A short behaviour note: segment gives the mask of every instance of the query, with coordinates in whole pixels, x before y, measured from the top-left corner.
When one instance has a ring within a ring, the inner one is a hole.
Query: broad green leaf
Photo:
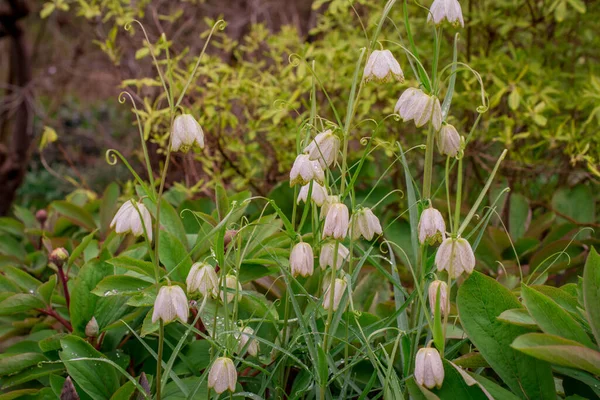
[[[113,275],[105,277],[102,281],[101,280],[92,291],[93,294],[103,297],[127,295],[136,294],[152,285],[150,282],[132,276],[124,275]]]
[[[20,287],[24,291],[33,294],[41,284],[41,282],[26,272],[20,269],[10,266],[0,266],[0,272],[11,281]]]
[[[9,315],[17,313],[25,312],[29,311],[33,309],[44,309],[45,305],[43,301],[34,295],[28,294],[19,293],[11,296],[1,302],[0,303],[0,315]]]
[[[562,288],[557,288],[552,286],[542,285],[530,285],[530,287],[543,294],[549,297],[557,303],[567,311],[571,313],[578,314],[577,308],[579,307],[577,297],[572,295],[567,291]]]
[[[222,220],[229,211],[229,200],[226,192],[224,188],[221,184],[217,184],[215,189],[216,193],[216,201],[219,220]]]
[[[439,389],[432,389],[431,392],[438,396],[441,400],[468,399],[473,399],[488,400],[488,399],[484,392],[475,384],[469,385],[459,371],[455,368],[446,360],[442,360],[444,368],[444,379],[442,387]]]
[[[94,231],[86,236],[81,242],[73,251],[69,257],[67,265],[70,267],[78,258],[85,250],[94,238],[96,231],[95,229]]]
[[[172,278],[176,280],[183,281],[187,276],[192,265],[192,261],[184,245],[172,234],[166,231],[160,231],[159,250],[159,258],[161,262],[165,267],[168,272],[170,272],[181,263],[177,270],[172,274]]]
[[[516,241],[524,236],[525,233],[528,229],[531,218],[531,212],[528,199],[522,195],[514,193],[510,197],[509,227],[510,235],[513,241]]]
[[[178,239],[182,243],[185,245],[187,241],[185,229],[180,215],[166,199],[161,198],[160,219],[161,231],[163,230],[169,233]],[[146,196],[143,201],[146,206],[153,217],[154,221],[152,222],[156,222],[156,203]]]
[[[16,386],[21,385],[24,383],[41,378],[53,373],[62,373],[64,369],[64,366],[59,364],[40,364],[42,365],[33,366],[23,371],[11,376],[3,378],[1,385],[1,389],[5,389]]]
[[[532,356],[551,363],[563,366],[585,370],[595,375],[600,375],[600,352],[588,348],[577,342],[559,337],[554,335],[537,333],[529,333],[519,337],[512,343],[512,347]]]
[[[0,358],[0,376],[7,375],[11,375],[20,371],[24,369],[38,364],[40,362],[48,360],[43,354],[37,353],[21,353],[6,357]]]
[[[526,328],[505,323],[496,319],[505,311],[522,307],[517,298],[507,289],[493,279],[474,271],[459,289],[457,297],[457,305],[462,326],[470,339],[489,364],[515,394],[522,398],[555,398],[554,384],[550,365],[518,352],[510,347],[514,339],[530,331]]]
[[[595,249],[592,247],[586,262],[583,275],[583,291],[584,303],[589,323],[598,344],[600,344],[600,256]]]
[[[573,219],[578,222],[586,223],[595,222],[596,210],[594,194],[591,188],[583,184],[581,184],[572,188],[564,187],[557,190],[554,194],[552,200],[552,205],[555,210]]]
[[[521,285],[521,292],[523,301],[529,312],[543,332],[554,335],[558,335],[567,339],[573,340],[591,348],[595,347],[583,328],[561,307],[549,297],[525,285]]]
[[[83,335],[87,324],[94,315],[97,303],[101,298],[89,294],[104,277],[112,274],[114,267],[104,262],[94,260],[85,264],[81,269],[73,282],[71,293],[70,314],[74,332]]]
[[[60,200],[62,201],[54,201],[51,205],[57,212],[61,214],[75,224],[80,226],[90,231],[96,230],[96,224],[92,216],[89,212],[82,208],[78,206],[67,201]]]
[[[125,269],[139,273],[155,279],[154,265],[150,262],[127,256],[123,255],[119,256],[106,261],[116,267]]]
[[[113,393],[117,391],[119,387],[119,377],[116,369],[112,366],[104,362],[87,360],[76,360],[82,358],[106,358],[103,354],[94,349],[90,344],[83,339],[73,335],[69,335],[61,339],[62,350],[59,355],[72,379],[87,393],[95,400],[106,399],[110,399]]]
[[[18,241],[10,235],[0,235],[0,254],[13,257],[19,260],[25,260],[27,253],[22,243]]]
[[[50,305],[51,301],[51,297],[56,286],[57,278],[56,273],[49,278],[47,282],[39,286],[37,290],[39,295],[46,304]]]
[[[19,390],[18,390],[2,394],[0,394],[0,400],[11,400],[15,399],[20,398],[27,395],[32,395],[37,393],[40,391],[37,389],[21,389]]]
[[[104,191],[102,198],[99,215],[99,220],[100,234],[105,237],[110,228],[109,226],[117,210],[117,201],[120,193],[119,186],[113,182],[108,185]]]
[[[531,328],[535,329],[537,326],[536,322],[531,316],[526,309],[522,308],[513,309],[507,310],[503,312],[498,316],[498,320],[508,323]]]
[[[470,376],[475,380],[491,395],[494,400],[518,400],[519,398],[512,393],[491,380],[479,374],[469,373]]]

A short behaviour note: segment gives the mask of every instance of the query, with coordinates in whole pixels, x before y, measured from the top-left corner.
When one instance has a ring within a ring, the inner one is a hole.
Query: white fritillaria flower
[[[237,380],[237,372],[234,363],[230,358],[224,357],[219,357],[214,362],[209,372],[208,379],[208,387],[214,390],[218,395],[228,390],[235,393],[235,389]]]
[[[176,117],[173,123],[171,134],[172,134],[172,143],[171,145],[172,151],[178,151],[187,152],[194,144],[198,144],[199,148],[204,148],[204,134],[202,128],[192,115],[188,114],[183,114]]]
[[[327,190],[324,186],[322,186],[313,180],[312,185],[311,198],[314,203],[318,206],[322,206],[328,197]],[[297,205],[302,201],[306,203],[308,199],[308,196],[310,187],[310,183],[305,185],[300,189],[299,194],[297,200]]]
[[[325,219],[329,210],[332,205],[340,202],[340,197],[337,195],[328,195],[323,203],[320,214],[320,219]]]
[[[419,240],[421,244],[427,243],[433,246],[437,241],[442,242],[445,238],[446,226],[442,214],[436,209],[432,207],[424,209],[421,215],[418,226],[418,230]]]
[[[324,269],[329,266],[333,268],[334,264],[336,242],[328,242],[322,246],[320,255],[319,260],[319,264],[322,269]],[[335,261],[336,269],[340,269],[342,265],[348,258],[350,253],[348,249],[340,243],[338,243],[337,257]]]
[[[404,78],[403,72],[398,62],[389,50],[374,50],[370,55],[368,59],[364,71],[363,78],[367,83],[371,80],[375,80],[379,82],[387,82],[393,79],[403,82]]]
[[[160,318],[163,322],[168,323],[178,318],[184,323],[187,323],[189,315],[189,306],[187,298],[182,288],[175,285],[173,286],[165,286],[161,287],[154,303],[154,309],[151,322],[156,323]]]
[[[336,161],[340,146],[340,139],[330,130],[326,130],[316,136],[304,150],[311,160],[319,161],[320,165],[324,169]]]
[[[187,289],[189,293],[199,292],[204,296],[210,296],[215,297],[217,296],[218,282],[218,277],[213,266],[203,262],[193,264],[187,277],[186,280]]]
[[[322,237],[332,237],[336,239],[341,240],[345,238],[348,232],[349,218],[349,212],[347,206],[342,203],[335,203],[330,206],[326,215]]]
[[[450,310],[450,304],[448,300],[448,286],[445,282],[438,280],[434,280],[429,286],[428,292],[428,296],[430,307],[432,314],[435,314],[436,305],[438,290],[439,288],[440,300],[440,310],[442,315],[448,315]]]
[[[253,329],[249,327],[245,327],[243,330],[235,335],[238,341],[238,353],[241,353],[245,346],[247,353],[255,357],[258,355],[259,347],[259,343],[255,339],[251,337],[255,333]]]
[[[312,248],[309,243],[301,242],[295,245],[292,249],[289,260],[292,275],[295,277],[299,275],[303,277],[307,277],[312,275],[314,271],[314,257]]]
[[[428,16],[428,22],[433,21],[436,25],[441,23],[444,19],[456,26],[460,24],[464,28],[464,23],[461,6],[457,0],[434,0],[434,1],[430,9],[430,12]]]
[[[439,99],[435,96],[428,95],[419,89],[413,88],[409,88],[401,95],[395,107],[394,111],[406,122],[414,120],[416,126],[421,127],[430,121],[436,132],[441,128],[442,118],[441,107]]]
[[[152,221],[150,213],[144,205],[140,202],[139,203],[134,200],[129,200],[121,206],[115,215],[110,225],[111,228],[115,226],[115,232],[119,234],[126,233],[131,233],[136,236],[144,235],[144,226],[149,240],[152,241]]]
[[[332,304],[331,291],[331,284],[329,284],[326,291],[324,295],[323,304],[323,308],[328,311],[331,305],[333,305],[332,310],[337,311],[342,298],[346,290],[347,286],[346,280],[342,279],[336,278],[334,282],[333,293],[333,304]]]
[[[452,278],[457,278],[464,272],[470,274],[474,269],[476,261],[473,251],[468,241],[462,238],[447,238],[442,243],[438,249],[435,259],[435,263],[438,271],[446,270]]]
[[[324,172],[318,161],[311,160],[308,154],[301,154],[297,156],[290,172],[290,186],[293,186],[297,184],[306,185],[312,180],[314,180],[320,184],[324,184]]]
[[[421,348],[417,353],[416,357],[414,377],[416,382],[420,385],[430,389],[436,387],[440,388],[442,386],[444,378],[444,370],[442,361],[439,352],[433,348]]]
[[[379,220],[369,208],[362,208],[352,215],[351,228],[351,235],[353,240],[358,239],[361,235],[368,240],[372,240],[375,234],[379,235],[383,234],[381,225]]]
[[[237,297],[238,303],[242,298],[242,287],[240,283],[235,275],[227,275],[225,278],[225,282],[226,288],[221,290],[221,300],[225,303],[225,291],[227,296],[226,298],[228,303],[233,301],[237,293]]]
[[[444,124],[440,130],[438,134],[438,149],[441,155],[447,155],[451,157],[456,157],[458,154],[461,147],[461,139],[459,134],[455,127],[449,124]]]

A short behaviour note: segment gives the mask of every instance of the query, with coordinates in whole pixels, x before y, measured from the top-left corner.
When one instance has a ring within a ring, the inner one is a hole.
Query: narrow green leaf
[[[37,353],[27,353],[22,353],[13,355],[6,357],[0,358],[0,376],[6,375],[10,375],[18,372],[24,369],[38,364],[40,362],[48,360],[43,354]]]
[[[600,344],[600,260],[600,256],[595,249],[592,247],[587,259],[584,269],[583,278],[583,291],[584,303],[589,323],[598,344]]]
[[[0,302],[0,315],[4,316],[29,311],[33,309],[44,309],[45,305],[43,301],[37,297],[33,295],[29,294],[23,294],[19,293],[11,296]]]

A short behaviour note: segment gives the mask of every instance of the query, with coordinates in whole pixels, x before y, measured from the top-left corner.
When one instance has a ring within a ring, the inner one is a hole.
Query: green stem
[[[156,400],[161,400],[161,381],[162,367],[162,363],[164,344],[164,324],[161,318],[160,322],[159,333],[158,353],[157,356],[157,361],[156,384]]]
[[[460,213],[462,198],[462,192],[463,170],[463,159],[462,154],[458,160],[457,178],[456,197],[454,217],[454,227],[458,227],[460,220]]]
[[[433,166],[434,144],[434,138],[435,136],[433,126],[431,123],[429,129],[427,137],[424,172],[423,185],[423,199],[429,199],[431,195],[431,189]]]

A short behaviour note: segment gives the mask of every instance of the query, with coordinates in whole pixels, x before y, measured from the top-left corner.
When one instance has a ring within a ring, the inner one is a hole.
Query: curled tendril
[[[136,180],[144,189],[148,193],[147,188],[145,183],[135,171],[131,166],[126,159],[118,150],[114,149],[108,149],[105,155],[105,158],[108,164],[113,166],[117,164],[119,158],[129,170],[132,174]]]
[[[295,67],[297,67],[304,61],[302,57],[299,54],[295,53],[291,53],[288,57],[289,64]]]
[[[273,102],[272,106],[275,110],[280,111],[285,111],[289,105],[290,103],[285,100],[281,99],[278,99]]]
[[[121,154],[116,150],[112,149],[108,149],[105,155],[106,161],[109,165],[113,166],[117,164],[118,160],[116,154],[114,153],[118,153]]]
[[[368,145],[370,141],[373,138],[369,137],[362,137],[359,142],[360,142],[361,145],[364,146]]]

